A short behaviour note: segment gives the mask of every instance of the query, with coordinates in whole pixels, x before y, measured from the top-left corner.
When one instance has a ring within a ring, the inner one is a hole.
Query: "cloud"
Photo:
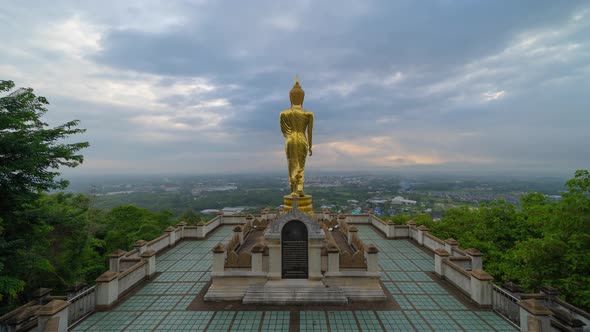
[[[590,123],[586,100],[590,71],[590,8],[586,3],[570,2],[557,6],[550,2],[526,1],[509,3],[432,2],[427,7],[410,1],[305,1],[287,4],[268,0],[254,4],[217,1],[112,1],[89,3],[56,0],[52,2],[10,3],[0,13],[6,32],[0,52],[0,76],[22,86],[30,86],[53,102],[47,115],[49,123],[61,123],[77,117],[88,130],[82,137],[91,142],[83,168],[93,172],[134,169],[138,173],[158,170],[210,172],[268,170],[284,167],[283,139],[278,128],[278,112],[289,107],[288,92],[297,73],[307,94],[304,106],[315,112],[314,156],[309,159],[311,169],[395,170],[407,167],[466,167],[529,168],[555,172],[585,167],[590,163],[583,142],[590,140],[585,124]]]
[[[503,97],[506,93],[506,91],[502,90],[503,91],[491,92],[487,92],[482,94],[484,101],[490,101],[498,99]]]

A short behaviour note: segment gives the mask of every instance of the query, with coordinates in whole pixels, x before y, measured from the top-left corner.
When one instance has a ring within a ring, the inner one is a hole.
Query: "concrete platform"
[[[158,277],[141,285],[124,297],[118,305],[108,311],[93,313],[69,330],[76,332],[135,331],[340,331],[518,331],[518,329],[493,311],[479,308],[453,286],[434,277],[434,258],[411,241],[387,239],[370,225],[356,225],[363,240],[377,245],[383,254],[379,260],[382,276],[382,284],[388,298],[387,302],[360,302],[353,300],[347,304],[271,305],[244,304],[240,301],[228,302],[205,302],[203,298],[210,280],[211,260],[210,249],[219,242],[227,242],[232,235],[233,226],[223,226],[203,240],[184,241],[157,257]]]

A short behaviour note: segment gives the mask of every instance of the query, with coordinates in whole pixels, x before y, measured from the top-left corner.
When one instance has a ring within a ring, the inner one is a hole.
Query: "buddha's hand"
[[[312,156],[312,149],[309,149],[309,156]]]

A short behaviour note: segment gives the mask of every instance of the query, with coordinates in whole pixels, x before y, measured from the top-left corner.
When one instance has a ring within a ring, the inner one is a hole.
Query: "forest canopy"
[[[446,216],[439,222],[432,222],[422,217],[417,223],[427,225],[432,233],[442,239],[453,238],[459,241],[462,248],[477,247],[484,255],[484,269],[495,277],[497,283],[510,281],[518,283],[525,291],[536,291],[542,286],[551,286],[561,291],[562,298],[573,304],[586,310],[590,309],[590,173],[586,170],[577,170],[573,178],[566,182],[567,191],[562,194],[562,199],[555,201],[542,194],[532,192],[522,196],[520,205],[509,204],[502,200],[483,204],[478,208],[463,207],[448,210]]]

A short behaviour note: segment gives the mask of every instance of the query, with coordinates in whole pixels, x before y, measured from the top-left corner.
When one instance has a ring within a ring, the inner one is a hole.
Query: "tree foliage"
[[[80,150],[88,146],[88,142],[70,143],[63,143],[70,135],[82,133],[84,129],[76,128],[80,122],[74,120],[53,128],[40,119],[47,111],[48,100],[44,97],[36,96],[31,88],[14,89],[14,82],[1,80],[0,85],[0,219],[2,223],[0,227],[0,298],[13,298],[28,285],[25,281],[32,271],[56,272],[55,267],[51,265],[43,255],[49,239],[45,237],[52,229],[52,225],[30,211],[35,208],[36,201],[42,192],[54,189],[64,189],[67,185],[67,181],[58,179],[60,166],[75,167],[83,162],[83,156],[79,154]]]
[[[137,240],[150,240],[160,236],[165,228],[174,224],[173,214],[165,210],[157,213],[130,205],[127,205],[114,208],[105,214],[106,235],[104,240],[107,252],[113,251],[117,249],[122,249],[129,250]]]
[[[10,92],[15,86],[12,81],[0,81],[0,93],[10,93],[0,98],[0,217],[4,217],[14,209],[29,202],[40,192],[55,189],[64,189],[68,183],[64,180],[55,180],[60,174],[58,170],[60,166],[75,167],[83,162],[83,157],[78,151],[88,146],[88,142],[68,143],[63,143],[63,140],[74,134],[84,133],[85,129],[76,128],[80,121],[74,120],[53,128],[40,119],[47,111],[48,102],[46,98],[34,94],[32,88],[21,88]]]
[[[195,213],[192,209],[189,209],[184,211],[182,215],[179,217],[179,221],[185,221],[190,225],[196,225],[200,220],[201,222],[201,218],[200,214]]]
[[[431,232],[443,239],[451,237],[457,239],[463,248],[475,247],[484,253],[484,268],[499,281],[516,281],[528,291],[536,291],[540,286],[548,285],[561,290],[564,298],[568,301],[587,310],[590,308],[590,173],[585,170],[575,172],[575,177],[566,183],[567,190],[559,201],[552,201],[540,193],[530,193],[521,197],[520,207],[500,201],[483,204],[477,209],[465,207],[447,210],[447,216],[437,223],[431,225]]]

